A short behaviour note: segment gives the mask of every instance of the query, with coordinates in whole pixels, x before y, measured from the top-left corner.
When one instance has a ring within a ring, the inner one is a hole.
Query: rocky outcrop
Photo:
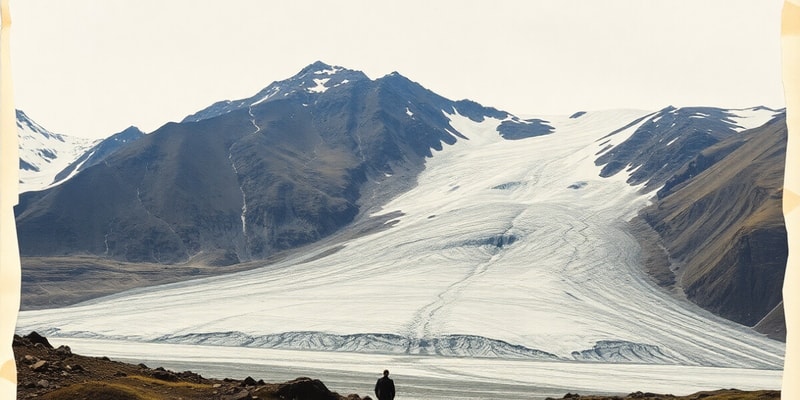
[[[80,398],[99,399],[117,399],[182,398],[186,400],[221,400],[280,399],[327,400],[367,400],[369,396],[363,398],[356,394],[344,396],[329,390],[319,379],[301,378],[282,383],[269,383],[249,377],[242,380],[230,379],[209,379],[191,371],[175,372],[160,367],[152,369],[143,364],[134,365],[111,360],[106,357],[89,357],[73,354],[67,346],[52,347],[45,344],[48,340],[35,332],[24,336],[15,335],[13,341],[17,372],[17,399],[26,399],[44,397],[53,400],[64,400]]]
[[[320,380],[302,377],[280,385],[277,391],[277,395],[281,398],[288,399],[329,400],[337,400],[341,397],[337,393],[331,392]]]
[[[603,148],[595,164],[602,167],[600,175],[606,177],[625,171],[630,173],[628,183],[635,185],[643,184],[645,190],[653,190],[663,185],[681,168],[706,149],[736,135],[738,126],[733,122],[731,111],[709,107],[693,107],[677,108],[670,106],[618,130],[599,140],[601,146],[616,135],[644,120],[630,137],[617,146]]]

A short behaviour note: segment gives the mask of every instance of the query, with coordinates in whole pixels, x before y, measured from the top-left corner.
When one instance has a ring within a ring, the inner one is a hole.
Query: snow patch
[[[261,98],[255,101],[250,104],[251,107],[259,104],[278,94],[280,92],[280,88],[281,87],[277,86],[273,89],[267,94]]]
[[[329,78],[320,79],[314,78],[313,80],[316,85],[316,86],[305,89],[310,93],[323,93],[329,89],[324,85],[331,79]]]
[[[781,112],[761,107],[753,107],[755,108],[739,109],[730,110],[730,119],[734,121],[735,125],[734,129],[738,132],[762,126]]]
[[[345,84],[351,82],[347,79],[345,79],[340,82],[335,84],[333,87],[337,87]]]
[[[328,75],[332,75],[342,70],[344,68],[335,66],[328,69],[316,71],[313,73],[316,75],[321,75],[323,74]]]

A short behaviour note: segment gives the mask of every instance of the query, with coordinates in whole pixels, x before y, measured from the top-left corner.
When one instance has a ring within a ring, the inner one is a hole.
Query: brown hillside
[[[781,204],[787,132],[784,117],[778,118],[759,128],[744,132],[706,150],[712,154],[716,147],[730,148],[730,140],[743,142],[737,149],[693,178],[673,188],[672,192],[644,211],[640,214],[659,234],[670,257],[685,266],[675,270],[678,286],[682,287],[690,300],[715,313],[751,327],[759,322],[781,302],[781,292],[788,248]]]

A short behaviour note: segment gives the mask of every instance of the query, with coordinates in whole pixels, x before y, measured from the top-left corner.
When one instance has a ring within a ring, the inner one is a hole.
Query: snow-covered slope
[[[53,337],[85,337],[137,341],[411,354],[426,354],[672,364],[777,369],[782,368],[784,345],[676,299],[655,286],[641,273],[637,241],[626,230],[626,222],[650,200],[627,182],[629,170],[601,179],[595,160],[605,142],[599,140],[627,123],[653,114],[641,111],[589,112],[577,118],[542,118],[555,128],[553,134],[514,141],[501,139],[497,129],[502,121],[489,118],[479,123],[457,114],[444,114],[465,138],[432,155],[416,187],[389,202],[380,214],[398,216],[387,223],[388,229],[337,242],[263,268],[227,276],[137,290],[62,309],[21,312],[18,331],[36,330]],[[637,126],[633,123],[616,135],[629,138]]]
[[[32,120],[22,110],[16,110],[16,122],[19,138],[20,169],[19,188],[19,193],[43,189],[53,184],[56,175],[82,155],[99,141],[53,133],[44,128]]]

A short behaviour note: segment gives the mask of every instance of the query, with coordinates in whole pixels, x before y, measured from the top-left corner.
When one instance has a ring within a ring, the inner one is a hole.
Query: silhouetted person
[[[395,387],[392,379],[388,378],[389,372],[388,370],[383,370],[383,376],[377,382],[374,390],[375,394],[379,400],[393,400],[395,396]]]

